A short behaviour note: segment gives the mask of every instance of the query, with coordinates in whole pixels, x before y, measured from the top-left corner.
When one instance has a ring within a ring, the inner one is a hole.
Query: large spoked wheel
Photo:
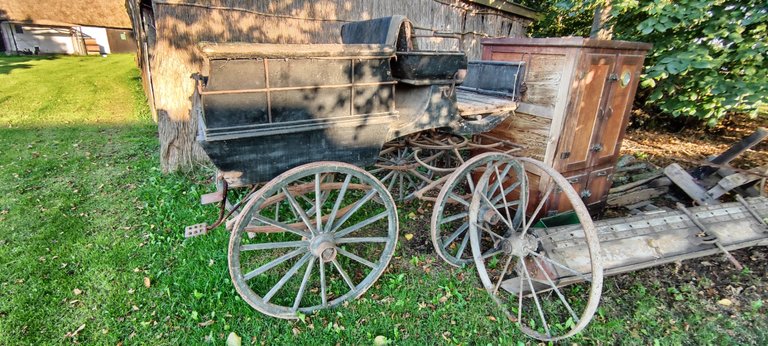
[[[248,304],[262,313],[279,318],[293,318],[325,308],[332,307],[360,296],[376,281],[386,268],[394,252],[398,233],[398,221],[395,204],[385,187],[372,175],[357,167],[339,162],[317,162],[294,168],[275,178],[251,196],[237,219],[230,238],[228,258],[231,277],[237,291]]]
[[[603,280],[603,268],[596,231],[585,206],[572,186],[558,173],[541,162],[526,158],[517,158],[527,169],[540,177],[539,190],[541,194],[535,197],[540,201],[533,209],[524,197],[526,214],[517,219],[510,213],[499,209],[494,202],[500,188],[494,182],[501,180],[497,169],[489,169],[479,179],[469,207],[469,230],[472,252],[482,283],[493,299],[502,309],[509,319],[517,323],[525,334],[543,341],[556,341],[572,336],[585,328],[596,311],[601,293]],[[547,254],[543,249],[541,241],[532,226],[546,202],[553,193],[564,193],[574,209],[581,225],[581,231],[574,231],[574,238],[580,238],[589,254],[588,261],[566,261]],[[572,282],[587,282],[567,287],[562,287]]]
[[[413,147],[409,146],[405,140],[398,140],[386,144],[380,153],[374,168],[371,172],[380,179],[382,184],[384,184],[398,202],[401,202],[412,199],[415,191],[432,182],[431,172],[422,167],[415,158],[416,153]]]
[[[519,219],[522,215],[518,207],[521,203],[523,196],[520,192],[526,189],[524,176],[519,175],[523,170],[519,163],[507,154],[490,152],[478,155],[469,160],[458,168],[445,182],[436,200],[432,214],[430,231],[433,245],[437,254],[448,263],[454,266],[462,266],[473,261],[471,249],[469,245],[469,208],[477,180],[482,174],[490,169],[499,169],[499,175],[504,177],[504,194],[498,193],[490,200],[500,209],[505,208],[513,213]]]

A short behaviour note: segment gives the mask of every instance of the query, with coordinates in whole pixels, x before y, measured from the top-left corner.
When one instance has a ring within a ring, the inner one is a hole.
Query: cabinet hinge
[[[562,152],[560,156],[561,159],[567,159],[571,156],[571,152],[567,151],[566,152]]]
[[[596,144],[592,146],[591,151],[595,152],[599,152],[603,150],[603,145],[601,144]]]

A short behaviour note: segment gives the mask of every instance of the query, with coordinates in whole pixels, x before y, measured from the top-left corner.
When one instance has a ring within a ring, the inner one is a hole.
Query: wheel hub
[[[515,234],[510,237],[506,238],[502,241],[501,247],[505,254],[510,254],[522,258],[526,256],[529,252],[536,250],[538,243],[537,238],[529,234],[523,235],[519,235]]]
[[[310,242],[309,248],[312,253],[315,257],[319,258],[325,263],[333,261],[337,255],[337,251],[335,243],[333,237],[330,233],[324,233],[314,237]]]

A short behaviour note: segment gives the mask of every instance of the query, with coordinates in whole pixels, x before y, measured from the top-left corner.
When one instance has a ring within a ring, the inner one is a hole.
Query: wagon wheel
[[[414,159],[415,153],[414,148],[408,145],[405,140],[401,139],[386,144],[380,153],[374,168],[371,172],[380,179],[381,183],[385,185],[397,202],[401,202],[414,198],[414,192],[432,181],[432,172],[422,168],[418,162]]]
[[[526,158],[517,158],[528,170],[537,172],[546,186],[536,207],[531,209],[526,200],[525,208],[532,216],[516,220],[502,210],[493,207],[491,198],[498,195],[494,182],[500,178],[499,170],[494,167],[486,171],[478,181],[470,206],[470,241],[475,262],[483,285],[510,320],[517,323],[525,334],[543,341],[556,341],[572,336],[587,326],[597,308],[602,289],[603,271],[596,231],[585,206],[573,188],[560,174],[538,161]],[[583,231],[583,239],[589,253],[589,263],[582,263],[575,269],[555,260],[542,249],[539,239],[531,227],[548,198],[557,190],[565,194],[575,210]],[[585,280],[586,283],[563,288],[566,284]]]
[[[504,184],[505,196],[498,195],[491,199],[501,208],[505,205],[516,213],[518,209],[516,205],[521,204],[519,197],[514,199],[505,197],[516,191],[525,190],[525,179],[517,179],[517,174],[511,170],[522,171],[517,162],[507,155],[500,153],[485,153],[474,157],[459,167],[445,182],[435,202],[431,220],[431,239],[437,254],[448,263],[455,266],[462,266],[473,260],[469,242],[470,238],[467,232],[469,228],[469,219],[468,212],[474,189],[478,178],[488,169],[492,167],[502,167],[500,172],[505,178]]]
[[[376,281],[386,268],[395,249],[398,230],[398,222],[395,204],[385,187],[370,174],[352,165],[336,162],[317,162],[294,168],[273,179],[251,197],[238,218],[230,238],[228,259],[231,277],[237,291],[248,304],[261,312],[274,317],[290,318],[337,305],[360,296]]]
[[[415,158],[421,165],[437,175],[446,175],[451,173],[465,162],[467,154],[466,150],[469,140],[462,136],[455,134],[435,130],[422,133],[415,137],[409,138],[406,141],[409,145],[416,148],[416,153]]]

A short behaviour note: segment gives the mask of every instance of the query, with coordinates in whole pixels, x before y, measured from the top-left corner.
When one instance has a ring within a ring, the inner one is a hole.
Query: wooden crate
[[[600,210],[604,204],[611,182],[613,168],[618,157],[645,57],[652,45],[646,43],[602,40],[569,37],[565,38],[509,38],[483,40],[483,60],[521,61],[525,63],[524,91],[516,114],[491,131],[490,135],[525,145],[527,149],[519,155],[538,159],[553,167],[564,175],[582,196],[589,209]],[[570,210],[570,204],[557,192],[545,207],[545,213],[550,214]],[[542,191],[545,183],[533,175],[529,181]],[[539,197],[534,194],[531,199],[536,204]]]

